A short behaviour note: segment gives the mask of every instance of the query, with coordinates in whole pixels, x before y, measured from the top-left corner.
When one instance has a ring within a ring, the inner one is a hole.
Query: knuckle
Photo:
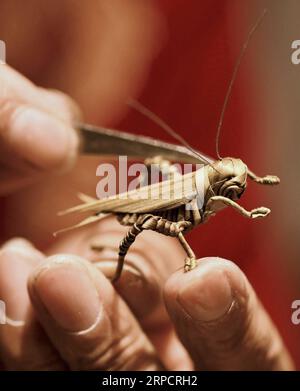
[[[8,344],[7,338],[1,338],[5,340],[2,344],[2,348],[5,352],[5,358],[4,363],[6,368],[10,370],[42,371],[45,370],[61,370],[64,366],[60,359],[54,350],[51,346],[47,344],[48,341],[43,340],[39,342],[42,353],[35,351],[33,355],[34,345],[33,345],[35,341],[30,340],[31,345],[27,342],[23,342],[21,335],[14,335],[15,342]],[[25,348],[21,346],[22,344],[25,345]],[[24,331],[20,332],[20,334],[25,332]]]
[[[2,98],[0,101],[0,127],[2,131],[7,129],[11,126],[11,122],[16,115],[23,109],[27,106],[22,103],[22,102],[15,99],[7,98]]]
[[[17,257],[22,259],[31,260],[42,260],[43,256],[30,242],[23,238],[13,238],[3,244],[0,248],[0,263],[4,267],[9,266],[11,262],[12,257]]]
[[[98,347],[88,354],[83,354],[77,357],[75,362],[73,362],[74,369],[87,369],[91,370],[95,369],[102,370],[112,370],[116,371],[125,370],[140,370],[152,367],[156,360],[155,354],[154,350],[142,334],[138,336],[131,334],[121,337],[113,337],[110,343],[104,344],[100,340],[98,345],[94,340],[94,346]]]
[[[26,239],[22,237],[14,237],[3,244],[2,248],[17,248],[15,247],[22,248],[27,248],[32,249],[34,248],[31,242]]]

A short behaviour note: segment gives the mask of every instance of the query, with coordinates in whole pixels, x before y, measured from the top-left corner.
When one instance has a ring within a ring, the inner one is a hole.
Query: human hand
[[[182,267],[168,278],[169,271],[182,262],[183,254],[171,238],[160,241],[156,233],[149,232],[139,239],[129,253],[121,279],[114,287],[106,277],[112,275],[116,264],[116,252],[114,248],[123,234],[115,222],[107,221],[88,232],[79,231],[65,239],[63,243],[56,246],[57,251],[63,248],[83,256],[60,254],[47,258],[26,241],[19,239],[12,240],[3,247],[0,254],[0,295],[7,304],[8,316],[14,320],[0,327],[0,347],[2,364],[6,369],[149,370],[171,369],[178,370],[293,370],[293,364],[276,329],[241,270],[232,262],[217,258],[203,258],[194,270],[184,274]],[[88,238],[92,233],[102,241],[104,251],[97,255],[91,253],[87,246]],[[162,290],[168,312],[167,316],[162,296]]]

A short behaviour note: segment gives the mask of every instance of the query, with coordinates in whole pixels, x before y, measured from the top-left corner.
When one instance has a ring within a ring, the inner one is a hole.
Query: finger
[[[161,365],[153,347],[141,329],[126,305],[118,295],[108,280],[94,267],[88,262],[76,256],[70,255],[61,255],[51,257],[35,271],[29,282],[29,293],[37,315],[45,330],[65,361],[71,369],[134,370],[150,369],[154,370],[161,369]]]
[[[177,244],[175,239],[167,238],[152,232],[143,232],[128,252],[121,277],[114,287],[122,298],[127,304],[144,331],[155,347],[161,360],[168,369],[173,370],[179,369],[188,370],[192,367],[191,360],[174,332],[174,328],[166,311],[162,298],[162,288],[169,274],[183,264],[183,260],[185,256]],[[64,251],[81,255],[94,263],[109,279],[113,276],[116,269],[118,254],[118,244],[128,229],[121,226],[115,221],[110,219],[102,221],[100,225],[87,227],[83,230],[77,230],[61,237],[51,250],[51,254]],[[91,244],[98,246],[98,250],[94,251],[90,249]]]
[[[130,306],[139,320],[145,322],[142,324],[150,327],[158,322],[167,320],[169,315],[160,313],[154,320],[152,312],[156,312],[158,305],[162,304],[161,288],[171,272],[175,271],[177,268],[183,264],[184,254],[174,238],[167,238],[152,232],[144,231],[136,240],[127,254],[122,275],[115,287]],[[78,254],[90,260],[109,278],[113,277],[117,264],[119,243],[126,233],[128,229],[123,227],[114,219],[106,219],[101,222],[101,224],[88,226],[84,229],[75,230],[66,235],[60,236],[51,249],[51,254],[63,251]],[[98,247],[93,251],[92,246]]]
[[[79,120],[82,116],[81,112],[77,104],[72,99],[62,92],[55,90],[51,90],[35,86],[32,82],[6,64],[0,68],[0,98],[2,102],[11,101],[15,101],[28,104],[53,115],[59,119],[70,124]]]
[[[1,361],[6,369],[13,370],[63,369],[64,365],[58,355],[52,347],[49,340],[43,332],[40,326],[34,318],[27,291],[27,280],[34,267],[44,259],[43,255],[39,252],[28,242],[22,239],[15,239],[6,243],[0,251],[0,297],[4,302],[6,306],[6,324],[0,326],[0,353]]]
[[[26,103],[22,103],[12,100],[8,100],[1,107],[0,116],[1,160],[3,164],[13,167],[19,170],[28,170],[33,169],[38,171],[43,170],[61,171],[70,168],[75,161],[78,147],[78,138],[74,129],[68,124],[48,113]]]
[[[242,271],[232,262],[218,258],[205,258],[200,260],[197,268],[187,273],[177,272],[171,276],[166,285],[164,294],[167,308],[176,328],[178,335],[194,360],[196,369],[221,370],[288,370],[294,368],[291,359],[274,325],[259,301]]]

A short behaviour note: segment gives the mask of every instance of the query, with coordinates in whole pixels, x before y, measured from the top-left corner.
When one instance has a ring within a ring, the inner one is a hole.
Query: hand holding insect
[[[175,273],[169,278],[170,272],[182,265],[183,253],[175,243],[167,238],[156,237],[156,233],[147,231],[136,244],[136,251],[132,251],[127,265],[118,286],[114,289],[103,273],[109,268],[114,271],[116,259],[106,251],[98,255],[92,264],[87,238],[100,238],[108,244],[116,245],[124,233],[122,227],[107,219],[96,225],[72,232],[67,236],[59,238],[47,252],[56,255],[49,257],[39,251],[28,240],[14,239],[2,245],[0,253],[0,297],[7,305],[8,324],[0,326],[0,364],[6,369],[106,369],[194,369],[292,369],[293,365],[280,337],[270,319],[255,297],[255,293],[243,274],[233,262],[217,259],[203,259],[192,273]],[[26,212],[31,216],[35,215],[43,200],[55,199],[55,189],[60,181],[60,190],[68,178],[64,176],[49,180],[49,187],[38,192],[39,200],[35,200],[36,188],[26,196],[33,198],[33,202],[26,204]],[[1,182],[4,193],[12,192],[12,182],[14,187],[23,185],[21,176],[16,179],[11,169],[2,167],[2,172],[8,182]],[[225,336],[228,343],[220,361],[219,340]],[[50,208],[48,217],[40,220],[40,226],[51,226],[51,217],[54,213]],[[34,162],[44,165],[45,161],[38,160],[38,150],[32,150],[28,156],[37,158]],[[162,289],[170,318],[166,313],[161,293]],[[237,350],[237,336],[244,341]],[[28,120],[27,127],[33,129],[35,124]],[[27,91],[22,82],[19,89]],[[179,338],[173,334],[176,327]],[[50,152],[48,144],[42,146]],[[4,138],[1,148],[7,145]],[[202,327],[210,322],[210,328]],[[31,293],[28,297],[27,285]],[[103,316],[99,316],[99,307]],[[187,310],[191,317],[187,318]],[[24,223],[21,218],[18,223]]]
[[[293,365],[278,333],[265,311],[257,300],[254,291],[241,271],[232,262],[218,259],[203,259],[192,273],[175,273],[168,279],[170,272],[182,264],[183,254],[174,242],[148,231],[136,243],[137,252],[133,251],[118,286],[113,288],[102,272],[106,266],[113,268],[117,259],[109,259],[108,253],[101,253],[96,260],[95,265],[91,264],[87,238],[100,238],[115,245],[124,233],[121,227],[108,220],[80,231],[75,231],[55,241],[53,248],[46,251],[56,255],[49,257],[36,249],[29,241],[14,239],[2,245],[0,255],[0,298],[7,303],[7,313],[11,318],[7,325],[0,326],[0,353],[1,369],[105,369],[202,369],[292,369]],[[20,137],[14,145],[16,156],[26,158],[42,169],[39,173],[67,166],[71,154],[71,163],[76,153],[76,143],[67,146],[64,154],[60,148],[56,149],[49,148],[46,138],[41,138],[36,149],[33,144],[21,145],[24,137]],[[61,128],[61,123],[56,121],[55,114],[64,112],[67,124],[62,133],[74,133],[68,118],[72,118],[71,109],[64,105],[58,93],[56,99],[46,102],[45,94],[40,95],[32,85],[19,78],[14,71],[10,78],[19,98],[27,103],[35,95],[37,105],[44,104],[49,120],[49,111],[54,110],[51,126],[43,127],[44,137]],[[35,187],[27,192],[27,197],[16,197],[26,213],[27,218],[33,220],[44,202],[54,201],[56,194],[50,189],[59,187],[60,191],[68,179],[65,175],[61,181],[58,177],[47,187]],[[2,168],[2,191],[6,194],[34,180],[31,169],[28,177],[12,168],[14,161]],[[55,214],[49,204],[49,214],[39,221],[39,228],[46,227],[51,233],[51,217]],[[36,123],[31,115],[26,124],[28,131],[35,128]],[[1,130],[9,117],[5,109],[1,114]],[[18,208],[16,225],[23,226],[24,221]],[[224,341],[224,336],[228,342],[220,358],[220,340]],[[39,242],[31,231],[24,234],[35,243]],[[170,319],[166,313],[161,297],[162,288]],[[3,137],[1,148],[11,147]],[[8,212],[13,215],[13,200]],[[6,134],[14,127],[5,127]],[[174,335],[173,326],[177,331],[179,339]],[[67,191],[62,194],[63,198],[68,196]],[[85,173],[89,167],[84,166]]]

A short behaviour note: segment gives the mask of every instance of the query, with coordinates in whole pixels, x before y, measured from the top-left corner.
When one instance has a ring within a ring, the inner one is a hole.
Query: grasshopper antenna
[[[267,9],[264,9],[263,13],[259,17],[254,25],[249,32],[246,40],[242,47],[238,58],[235,65],[232,76],[227,91],[220,116],[217,130],[216,139],[216,152],[218,159],[222,159],[220,152],[220,136],[224,118],[226,110],[232,91],[233,86],[236,79],[241,62],[247,49],[251,39],[253,35],[259,27],[267,12]]]
[[[208,165],[212,166],[210,162],[202,155],[197,151],[181,136],[174,130],[164,121],[159,117],[147,108],[140,103],[133,99],[129,99],[127,103],[128,105],[136,110],[154,122],[180,143],[183,145],[202,161],[205,161]]]

